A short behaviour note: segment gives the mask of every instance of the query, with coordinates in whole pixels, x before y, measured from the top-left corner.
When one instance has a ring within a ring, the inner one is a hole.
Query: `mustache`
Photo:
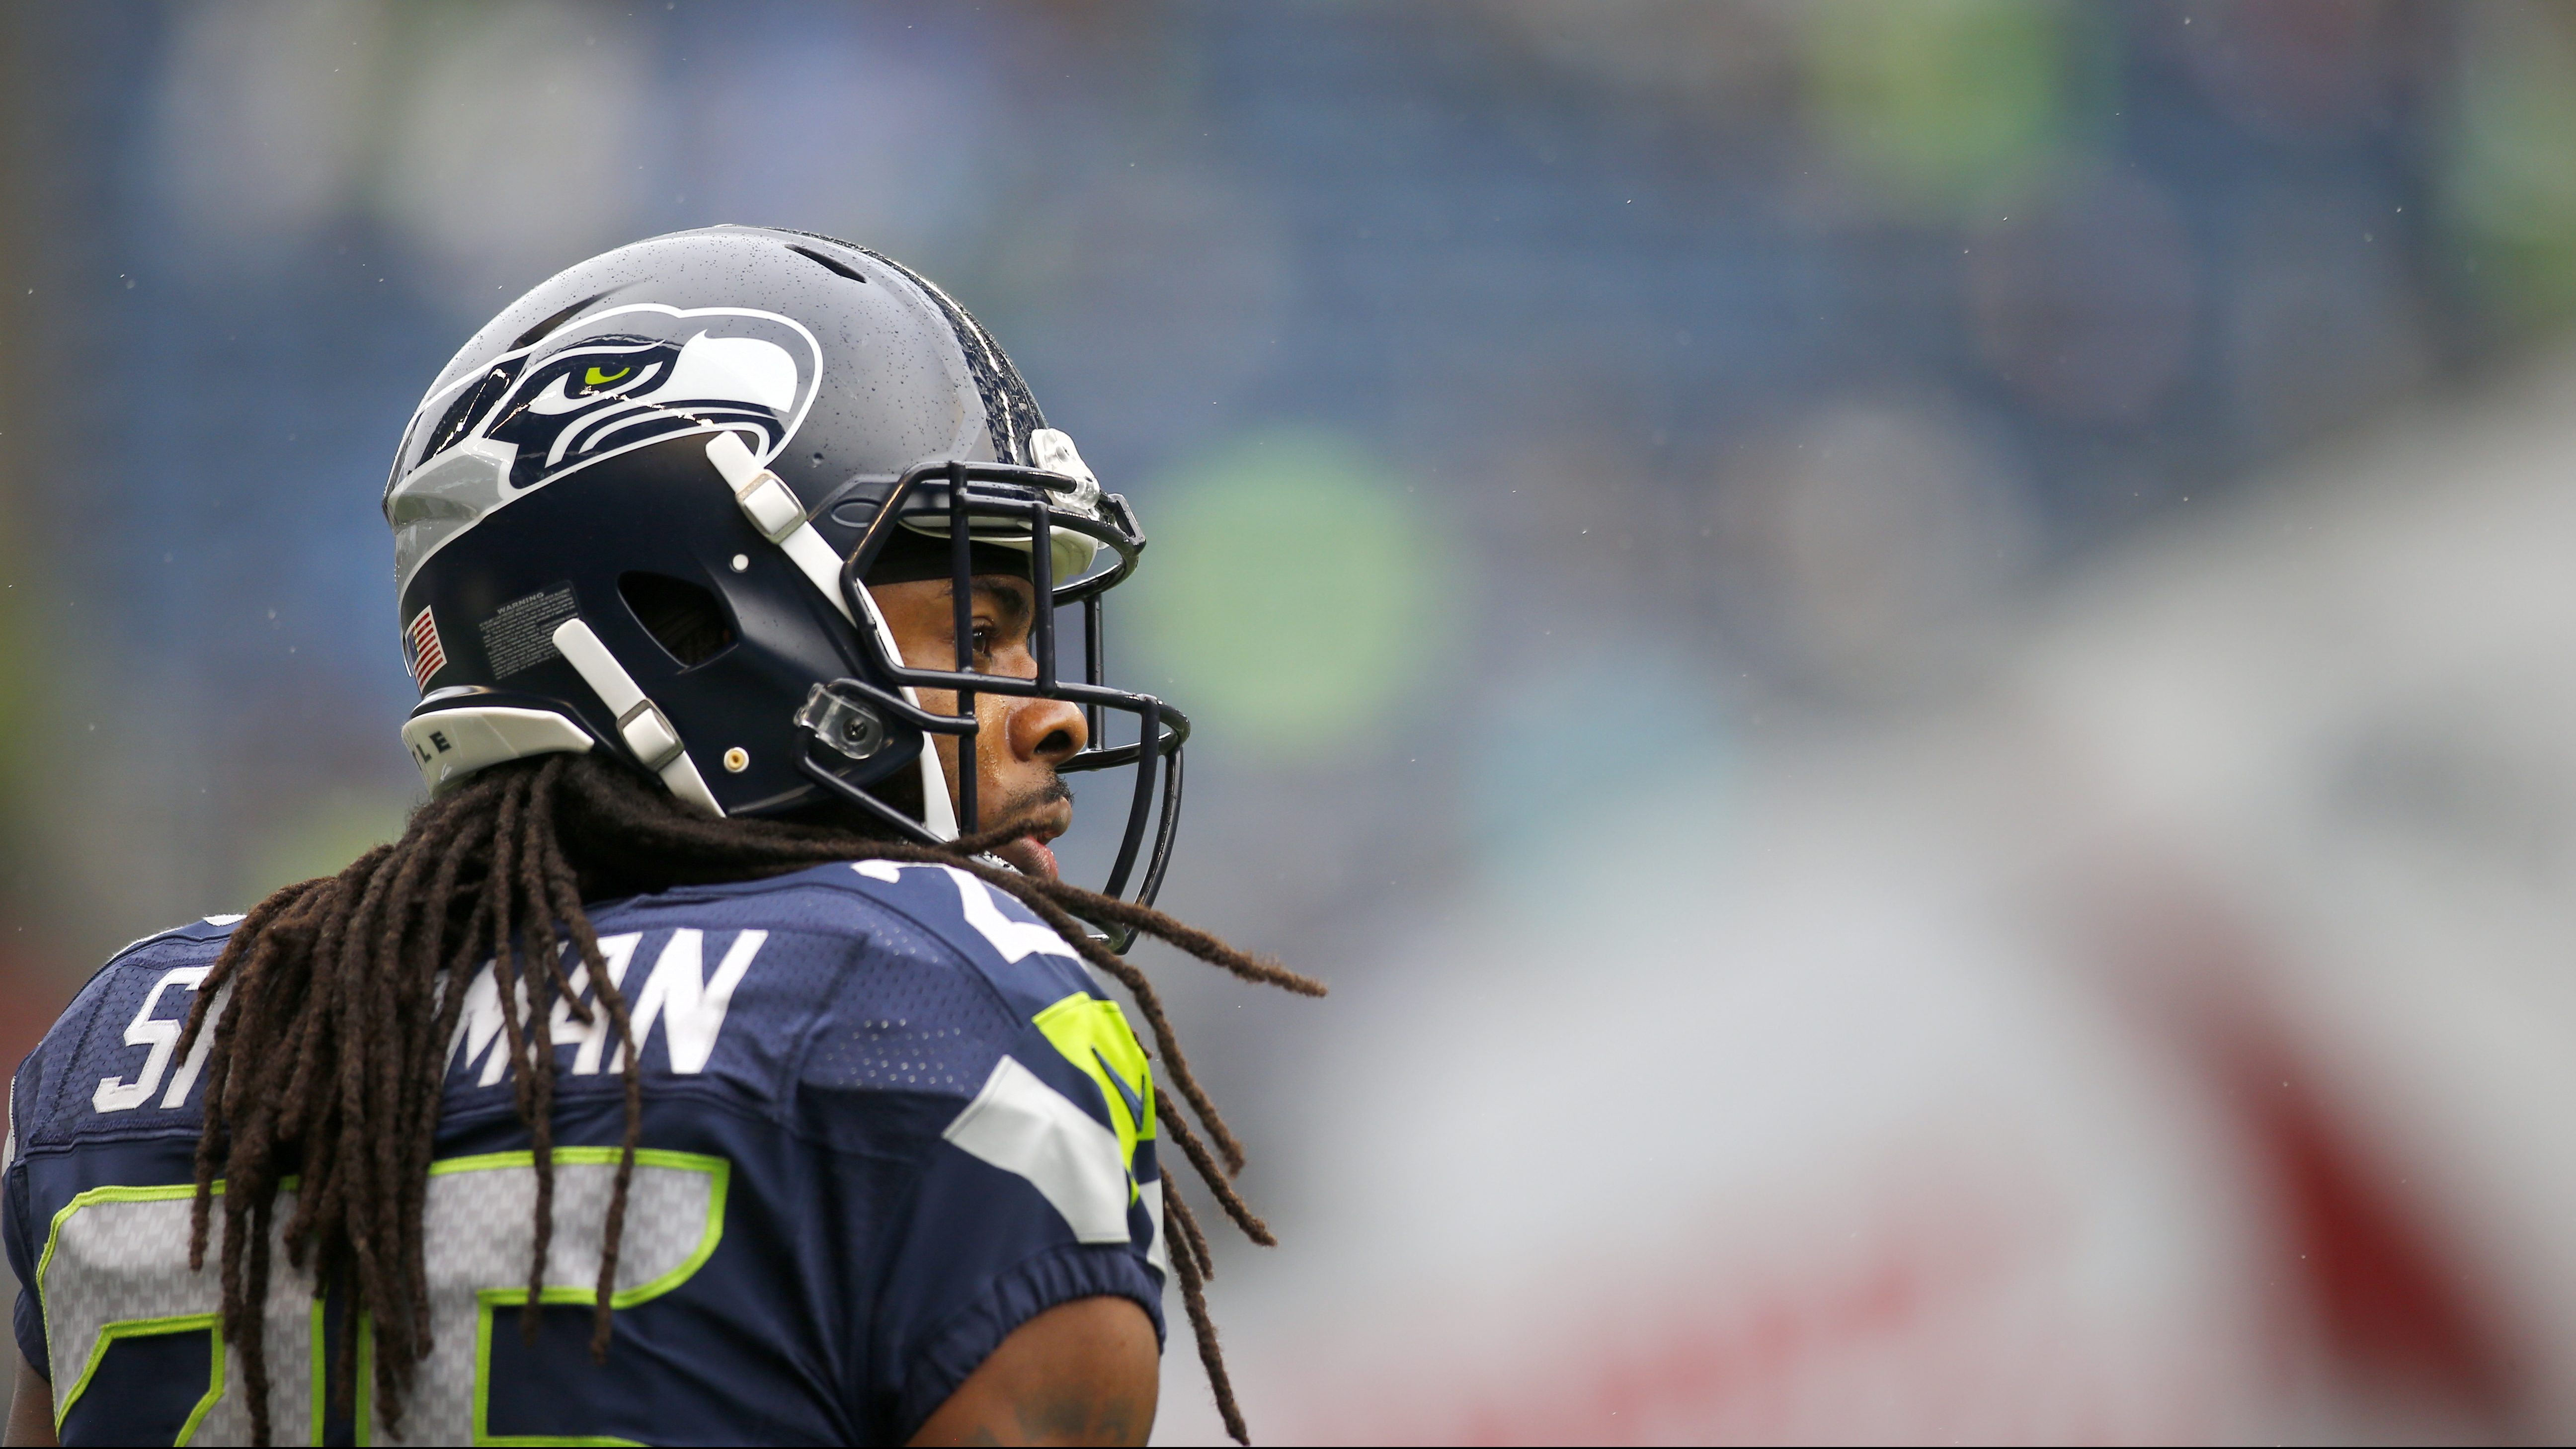
[[[1002,804],[999,808],[989,808],[981,812],[989,829],[1042,813],[1059,804],[1071,804],[1076,799],[1072,786],[1059,775],[1052,775],[1045,784]]]

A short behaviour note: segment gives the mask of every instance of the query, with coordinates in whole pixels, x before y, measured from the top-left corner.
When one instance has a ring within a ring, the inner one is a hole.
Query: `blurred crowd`
[[[1176,1013],[1258,1159],[1245,1184],[1288,1246],[1226,1257],[1214,1290],[1257,1432],[1321,1440],[2563,1438],[2576,1431],[2576,1156],[2556,1124],[2576,1102],[2576,679],[2575,458],[2576,12],[2548,5],[1873,3],[1098,4],[274,3],[0,7],[0,1049],[12,1062],[117,945],[344,863],[416,803],[380,493],[399,427],[448,354],[498,306],[563,265],[638,235],[733,220],[843,235],[915,264],[979,314],[1155,544],[1112,606],[1114,664],[1200,721],[1170,908],[1335,982],[1319,1007],[1176,978]],[[1181,1354],[1166,1382],[1165,1439],[1215,1433]]]

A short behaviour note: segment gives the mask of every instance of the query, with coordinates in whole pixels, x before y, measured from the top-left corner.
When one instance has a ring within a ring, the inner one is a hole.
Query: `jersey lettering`
[[[93,1110],[102,1113],[132,1110],[147,1100],[160,1085],[185,1024],[184,1017],[156,1018],[154,1013],[165,992],[175,984],[192,993],[212,968],[208,967],[183,967],[165,973],[150,988],[123,1038],[125,1046],[150,1048],[142,1068],[131,1082],[114,1077],[102,1078],[92,1096]],[[211,1042],[212,1031],[202,1032],[164,1106],[176,1106],[194,1081]]]
[[[986,883],[956,867],[940,864],[904,863],[878,860],[853,863],[851,868],[863,877],[893,883],[899,881],[904,869],[943,871],[954,883],[959,893],[964,919],[998,951],[1006,962],[1015,963],[1034,953],[1079,959],[1079,954],[1053,928],[1041,922],[1016,921],[1003,913]]]
[[[671,1071],[684,1075],[701,1074],[711,1058],[734,995],[769,933],[758,929],[738,931],[710,979],[704,969],[704,931],[680,927],[663,946],[639,992],[629,989],[628,976],[642,933],[603,937],[598,944],[611,981],[627,994],[633,1033],[639,1054],[657,1024],[663,1027]],[[468,1070],[481,1060],[480,1086],[496,1085],[509,1068],[501,997],[493,964],[487,963],[470,982],[449,1052],[451,1071],[460,1058]],[[569,1000],[556,1002],[549,1024],[556,1047],[577,1047],[571,1070],[574,1075],[623,1072],[623,1052],[606,1050],[613,1030],[605,1012],[594,1007],[590,1024],[578,1021]],[[575,998],[589,995],[589,973],[585,963],[576,965],[567,978]],[[524,978],[518,988],[523,1011],[527,1000]]]
[[[739,932],[711,980],[703,976],[701,930],[683,928],[673,931],[641,993],[629,1010],[639,1051],[658,1018],[664,1022],[672,1071],[683,1074],[701,1073],[711,1055],[735,991],[768,933],[759,929]],[[622,1055],[609,1061],[608,1071],[622,1071]]]
[[[358,1443],[903,1442],[998,1342],[1066,1295],[1126,1297],[1156,1321],[1168,1262],[1150,1057],[1072,948],[1006,892],[967,871],[835,861],[767,880],[683,887],[591,905],[598,955],[567,951],[559,999],[471,958],[437,986],[451,1035],[428,1065],[442,1079],[421,1246],[431,1355],[417,1364],[400,1432],[369,1422]],[[227,1010],[214,984],[227,939],[218,923],[150,936],[112,961],[14,1076],[0,1230],[20,1294],[16,1345],[53,1380],[64,1444],[241,1442],[249,1434],[242,1347],[221,1325],[221,1241],[201,1270],[186,1265],[212,1033],[181,1049],[191,1009]],[[268,1295],[246,1306],[263,1325],[276,1442],[347,1441],[353,1415],[373,1421],[374,1326],[272,1245]],[[553,1239],[532,1342],[521,1337],[535,1210],[530,1129],[514,1112],[508,987],[543,1007],[556,1055]],[[630,1088],[642,1091],[639,1154],[611,1296],[617,1313],[607,1364],[588,1356],[601,1241]],[[341,1341],[356,1355],[357,1401],[318,1388]],[[297,1183],[286,1180],[266,1231],[295,1219]],[[598,1003],[613,988],[626,1002],[622,1028]]]

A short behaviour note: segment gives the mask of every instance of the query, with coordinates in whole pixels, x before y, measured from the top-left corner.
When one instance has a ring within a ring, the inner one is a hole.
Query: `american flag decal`
[[[404,629],[404,647],[406,658],[418,688],[426,692],[429,680],[447,663],[431,608],[425,606]]]

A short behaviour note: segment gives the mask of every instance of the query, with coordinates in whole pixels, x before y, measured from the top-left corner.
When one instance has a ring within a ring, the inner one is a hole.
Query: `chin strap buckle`
[[[554,645],[608,708],[616,712],[618,737],[644,767],[657,775],[676,798],[710,816],[721,818],[725,813],[687,753],[677,730],[578,614],[559,625],[551,638]]]
[[[650,699],[640,698],[619,716],[617,727],[621,738],[645,768],[658,774],[685,752],[682,743],[667,717]]]

